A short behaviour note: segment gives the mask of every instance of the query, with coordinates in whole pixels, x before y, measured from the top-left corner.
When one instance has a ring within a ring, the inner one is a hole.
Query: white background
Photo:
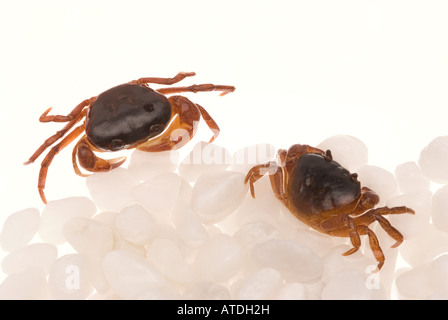
[[[179,84],[208,83],[235,85],[238,90],[222,98],[215,92],[185,95],[206,108],[223,130],[216,143],[233,151],[251,144],[268,142],[285,149],[294,143],[316,145],[326,138],[336,134],[348,134],[358,137],[368,146],[370,163],[393,171],[396,165],[409,160],[417,160],[420,150],[436,136],[448,134],[447,102],[448,74],[448,1],[261,1],[228,0],[224,1],[66,1],[19,1],[1,1],[0,8],[1,48],[0,52],[1,156],[1,221],[12,212],[33,206],[42,207],[37,191],[37,178],[41,157],[33,166],[22,165],[44,140],[64,125],[55,123],[38,123],[38,116],[51,105],[53,114],[67,114],[82,100],[94,96],[115,85],[145,76],[172,77],[179,71],[195,71],[198,75]],[[46,191],[48,199],[86,194],[85,179],[74,175],[71,164],[71,147],[55,158],[49,172]],[[209,139],[209,132],[204,129],[205,139]]]

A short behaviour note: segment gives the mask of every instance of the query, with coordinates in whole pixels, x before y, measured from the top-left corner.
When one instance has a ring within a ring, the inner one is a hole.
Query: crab
[[[116,86],[80,103],[67,115],[49,115],[50,107],[39,118],[39,122],[68,122],[64,127],[46,140],[24,164],[31,164],[48,148],[61,139],[59,143],[53,146],[42,161],[38,181],[38,192],[43,202],[47,203],[44,191],[48,169],[54,157],[77,138],[82,135],[74,147],[72,153],[72,162],[75,173],[81,176],[87,176],[80,170],[79,166],[90,172],[106,172],[118,167],[125,162],[126,156],[106,160],[97,156],[94,152],[112,152],[125,149],[136,149],[149,152],[158,152],[176,149],[186,144],[194,135],[201,116],[213,133],[210,143],[217,137],[220,131],[217,124],[203,107],[180,95],[164,96],[168,94],[187,92],[220,91],[222,95],[235,91],[235,87],[226,85],[201,84],[182,87],[167,87],[154,90],[150,88],[148,84],[172,85],[188,77],[194,76],[195,72],[181,72],[172,78],[145,77]]]
[[[367,235],[372,252],[378,263],[375,271],[380,271],[385,261],[385,257],[375,233],[368,226],[377,221],[390,237],[396,241],[392,248],[399,246],[403,241],[403,235],[383,216],[394,214],[415,214],[414,210],[405,206],[393,207],[375,207],[379,202],[379,197],[373,190],[361,186],[356,173],[351,173],[334,160],[330,150],[325,151],[307,145],[295,144],[287,150],[282,149],[278,151],[278,157],[279,163],[272,161],[263,164],[257,165],[250,169],[245,178],[245,184],[249,183],[251,195],[255,198],[254,183],[268,173],[271,185],[275,195],[289,210],[294,216],[307,225],[320,232],[331,236],[348,237],[353,247],[342,254],[346,256],[355,253],[361,246],[360,235]]]

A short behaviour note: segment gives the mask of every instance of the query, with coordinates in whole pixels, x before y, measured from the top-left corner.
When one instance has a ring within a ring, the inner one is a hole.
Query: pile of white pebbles
[[[255,184],[256,199],[252,198],[244,181],[245,175],[252,166],[274,159],[277,151],[271,144],[255,145],[231,154],[216,144],[198,143],[186,158],[181,159],[178,152],[149,153],[134,151],[127,167],[89,176],[85,181],[91,197],[72,197],[50,201],[41,212],[35,208],[28,208],[12,214],[6,219],[0,235],[1,248],[8,253],[0,265],[6,276],[0,286],[0,299],[397,299],[448,299],[448,187],[441,184],[448,184],[448,136],[436,138],[421,153],[419,160],[398,165],[394,173],[368,164],[367,147],[356,137],[339,135],[328,139],[316,147],[323,149],[332,149],[333,158],[352,172],[357,172],[362,185],[375,190],[381,198],[381,206],[407,206],[417,211],[415,216],[407,214],[386,217],[404,234],[405,240],[399,248],[390,249],[395,242],[375,223],[370,226],[376,232],[387,260],[379,273],[374,272],[377,265],[366,238],[362,236],[363,247],[353,255],[342,256],[351,246],[347,238],[334,238],[314,231],[295,218],[273,195],[268,178],[264,177]]]

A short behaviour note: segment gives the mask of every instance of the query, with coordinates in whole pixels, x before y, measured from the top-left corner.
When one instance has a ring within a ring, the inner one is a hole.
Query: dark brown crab
[[[246,176],[245,183],[249,182],[251,194],[255,199],[254,183],[264,175],[269,174],[271,185],[275,195],[300,221],[325,234],[341,237],[349,237],[353,247],[343,255],[349,255],[357,251],[361,244],[360,235],[368,235],[371,249],[378,263],[377,271],[384,265],[385,258],[376,235],[368,226],[376,220],[381,226],[396,242],[392,247],[398,247],[403,242],[403,235],[391,225],[384,215],[409,213],[414,215],[415,211],[404,206],[390,208],[386,207],[374,208],[379,201],[379,196],[373,191],[368,188],[361,186],[356,173],[352,174],[333,159],[330,150],[325,151],[306,145],[295,144],[287,150],[278,150],[280,164],[270,162],[253,167]]]
[[[38,190],[42,201],[46,203],[44,191],[48,168],[56,154],[72,142],[79,136],[84,134],[74,147],[72,155],[73,168],[78,175],[85,176],[79,169],[78,164],[86,170],[92,172],[109,171],[123,164],[126,158],[122,157],[107,160],[97,157],[94,152],[107,152],[134,148],[145,151],[152,152],[171,150],[181,146],[190,139],[183,139],[185,132],[192,138],[196,131],[197,124],[201,116],[214,134],[210,141],[214,140],[219,133],[219,127],[203,107],[180,95],[171,96],[167,98],[165,94],[185,92],[216,91],[222,91],[221,95],[235,91],[234,86],[206,84],[194,85],[183,87],[172,87],[153,90],[147,85],[150,83],[166,85],[172,85],[182,80],[186,77],[195,76],[194,72],[182,72],[171,78],[141,78],[109,89],[99,95],[83,101],[67,115],[48,115],[51,109],[47,109],[39,118],[40,122],[67,122],[64,128],[46,140],[36,151],[25,164],[33,163],[45,150],[60,139],[59,143],[52,147],[42,162],[38,182]],[[68,133],[80,121],[84,122]]]

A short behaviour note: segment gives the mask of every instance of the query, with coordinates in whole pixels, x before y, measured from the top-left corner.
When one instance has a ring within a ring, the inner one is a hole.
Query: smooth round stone
[[[48,272],[50,265],[56,260],[57,256],[57,247],[51,244],[45,243],[35,243],[23,247],[11,253],[4,258],[1,265],[4,273],[9,274],[20,273],[34,267],[40,267],[43,271]]]
[[[302,226],[298,226],[295,231],[292,235],[291,239],[298,242],[307,247],[316,253],[320,256],[322,256],[330,251],[334,248],[336,238],[319,232],[313,229],[307,228],[302,228]],[[297,224],[302,223],[293,216],[292,217],[298,221],[295,221]]]
[[[140,183],[140,180],[131,174],[127,169],[119,167],[107,172],[98,172],[91,175],[86,178],[86,183],[91,197],[97,207],[102,211],[113,211],[118,212],[125,207],[135,202],[131,196],[131,192],[132,188]]]
[[[275,196],[272,190],[270,180],[268,176],[264,176],[258,180],[254,186],[255,190],[255,200],[249,192],[246,193],[245,197],[234,213],[230,215],[223,220],[219,222],[219,226],[224,228],[230,233],[234,233],[244,225],[251,222],[256,222],[263,221],[275,227],[279,227],[281,211],[284,210],[288,212],[288,216],[293,219],[296,223],[291,225],[302,225]],[[249,189],[249,185],[247,184],[246,188]]]
[[[395,176],[399,189],[401,193],[410,193],[423,190],[429,190],[430,184],[429,179],[425,177],[416,162],[410,162],[406,162],[399,165],[395,169]]]
[[[380,198],[379,206],[383,204],[389,199],[397,195],[398,193],[398,187],[393,174],[386,170],[380,167],[376,166],[369,165],[365,165],[357,169],[358,179],[361,183],[361,187],[367,187],[377,193]]]
[[[432,285],[437,293],[448,295],[448,254],[443,254],[430,263],[429,271],[429,275]]]
[[[233,276],[241,269],[244,261],[244,252],[241,246],[234,238],[224,234],[217,234],[201,247],[198,252],[196,257],[194,266],[198,275],[205,281],[222,282],[229,280]]]
[[[322,291],[325,285],[320,279],[319,279],[309,283],[303,283],[305,287],[306,291],[306,295],[307,299],[312,300],[321,300]]]
[[[115,226],[115,220],[118,213],[116,212],[104,211],[106,212],[101,212],[95,215],[92,219],[99,222],[103,225],[108,227],[113,230],[114,230]]]
[[[366,285],[366,280],[362,277],[360,273],[352,269],[348,269],[336,274],[333,278],[329,280],[323,289],[321,298],[324,300],[367,300],[373,298],[372,291]]]
[[[172,285],[143,257],[126,250],[120,249],[111,251],[105,255],[102,262],[104,274],[111,288],[120,298],[133,300],[136,299],[171,299],[175,297],[176,292]]]
[[[159,238],[154,240],[153,240],[147,251],[146,255],[159,272],[172,281],[183,284],[194,281],[197,277],[192,267],[185,260],[176,242],[170,239]]]
[[[239,230],[235,232],[234,237],[237,241],[246,248],[250,248],[257,243],[263,242],[274,237],[278,235],[277,229],[268,223],[264,221],[253,221],[255,222],[250,222],[242,226]]]
[[[164,173],[150,178],[132,189],[131,194],[132,198],[144,206],[148,211],[152,213],[166,216],[168,212],[172,209],[180,197],[182,187],[185,182],[180,176],[174,173]]]
[[[417,235],[410,239],[406,239],[398,248],[400,254],[409,265],[413,266],[417,266],[423,263],[430,262],[440,255],[448,252],[448,233],[439,230],[432,224],[427,224],[425,228]]]
[[[0,244],[3,250],[11,252],[27,244],[34,236],[39,228],[40,220],[40,213],[38,209],[34,208],[28,208],[11,214],[5,221],[0,234]]]
[[[448,183],[448,136],[440,136],[431,141],[421,152],[418,162],[421,169],[424,174],[431,180],[435,182],[444,184]]]
[[[116,218],[119,213],[113,212],[101,212],[93,217],[94,220],[99,222],[108,227],[113,231],[113,249],[127,249],[135,252],[143,256],[145,252],[145,248],[140,245],[137,245],[126,240],[116,228],[115,224],[116,222]]]
[[[93,216],[97,210],[95,204],[88,197],[71,197],[58,200],[49,201],[42,212],[41,221],[38,232],[39,236],[43,241],[57,245],[65,242],[65,239],[63,235],[63,227],[67,221],[74,217],[80,217],[89,218]]]
[[[390,199],[387,202],[387,206],[391,207],[404,206],[412,209],[416,212],[414,215],[410,214],[396,214],[388,215],[387,217],[393,226],[403,234],[405,239],[409,239],[415,236],[421,232],[429,222],[430,216],[430,202],[432,193],[428,190],[421,190],[408,194],[400,195]]]
[[[251,251],[251,256],[255,263],[261,267],[268,267],[273,268],[281,272],[282,276],[289,282],[303,282],[315,280],[321,276],[323,269],[323,261],[319,256],[308,248],[297,242],[291,240],[273,239],[268,240],[254,245]]]
[[[339,163],[348,170],[351,171],[355,170],[361,166],[366,165],[368,161],[368,150],[366,145],[359,139],[355,137],[348,135],[335,135],[337,136],[330,137],[318,144],[317,147],[318,148],[325,151],[330,150],[332,154],[334,160]]]
[[[104,256],[90,256],[82,255],[85,259],[88,269],[89,280],[92,286],[98,294],[106,295],[111,293],[110,285],[105,277],[102,266],[102,260]]]
[[[377,265],[376,260],[365,254],[360,250],[352,254],[347,256],[342,255],[353,247],[350,243],[349,245],[340,245],[334,248],[323,257],[324,262],[323,269],[322,278],[321,276],[323,282],[328,283],[335,277],[340,273],[348,269],[352,269],[360,274],[366,274],[366,272],[370,266],[375,269]],[[366,248],[366,250],[370,250],[370,248]],[[368,242],[367,238],[365,242]]]
[[[144,209],[141,205],[135,204],[125,208],[116,216],[115,223],[115,227],[119,234],[126,240],[137,245],[145,245],[153,236],[157,230],[157,225],[156,221],[149,212]]]
[[[414,299],[425,299],[433,293],[434,289],[430,279],[430,267],[429,262],[418,266],[414,268],[403,272],[397,276],[395,280],[398,291],[401,295],[407,298]]]
[[[215,223],[225,218],[237,209],[245,197],[247,191],[247,187],[244,183],[245,175],[239,172],[227,171],[215,171],[202,174],[197,180],[193,188],[191,203],[193,210],[204,223],[209,224]]]
[[[81,217],[76,217],[69,220],[63,227],[63,234],[69,244],[79,253],[94,256],[102,256],[113,248],[114,241],[114,237],[112,229],[95,220]]]
[[[34,268],[28,269],[20,273],[12,274],[6,277],[4,281],[0,285],[0,300],[33,300],[48,299],[48,289],[46,277],[46,273],[39,267]]]
[[[305,285],[301,283],[294,282],[292,283],[288,283],[284,285],[279,289],[275,299],[280,300],[303,300],[307,299],[307,294]]]
[[[178,169],[181,176],[190,182],[194,182],[198,177],[206,172],[226,169],[232,164],[232,158],[229,152],[224,148],[214,143],[210,143],[202,141],[196,144],[188,155],[180,162]]]
[[[162,173],[174,172],[178,165],[179,159],[179,152],[174,150],[158,152],[149,152],[141,151],[136,149],[132,152],[128,167],[128,172],[138,179],[143,182],[152,177],[158,175]]]
[[[235,299],[240,300],[261,300],[272,299],[274,295],[275,291],[279,289],[282,283],[282,276],[279,271],[271,268],[262,268],[251,275],[240,281],[237,285],[238,289],[236,290]]]
[[[188,204],[180,200],[173,210],[171,214],[173,223],[177,233],[182,240],[188,245],[192,247],[199,247],[207,241],[208,237],[208,233],[206,229],[197,216]]]
[[[431,207],[430,205],[432,222],[436,228],[442,231],[448,232],[448,185],[446,185],[437,190],[433,195],[431,199]]]
[[[85,258],[78,254],[67,254],[56,260],[52,265],[49,272],[48,283],[51,296],[53,299],[62,300],[85,300],[92,290],[92,287],[89,280],[88,266]]]
[[[425,299],[427,300],[448,300],[448,294],[443,294],[435,292],[435,293],[432,294]]]
[[[187,300],[230,300],[231,296],[229,290],[226,286],[212,282],[202,281],[194,282],[188,285],[184,291],[183,298]]]
[[[245,174],[255,165],[262,164],[268,162],[272,160],[276,157],[277,151],[273,145],[269,144],[255,144],[238,150],[233,154],[232,159],[232,164],[229,170],[241,172]]]

